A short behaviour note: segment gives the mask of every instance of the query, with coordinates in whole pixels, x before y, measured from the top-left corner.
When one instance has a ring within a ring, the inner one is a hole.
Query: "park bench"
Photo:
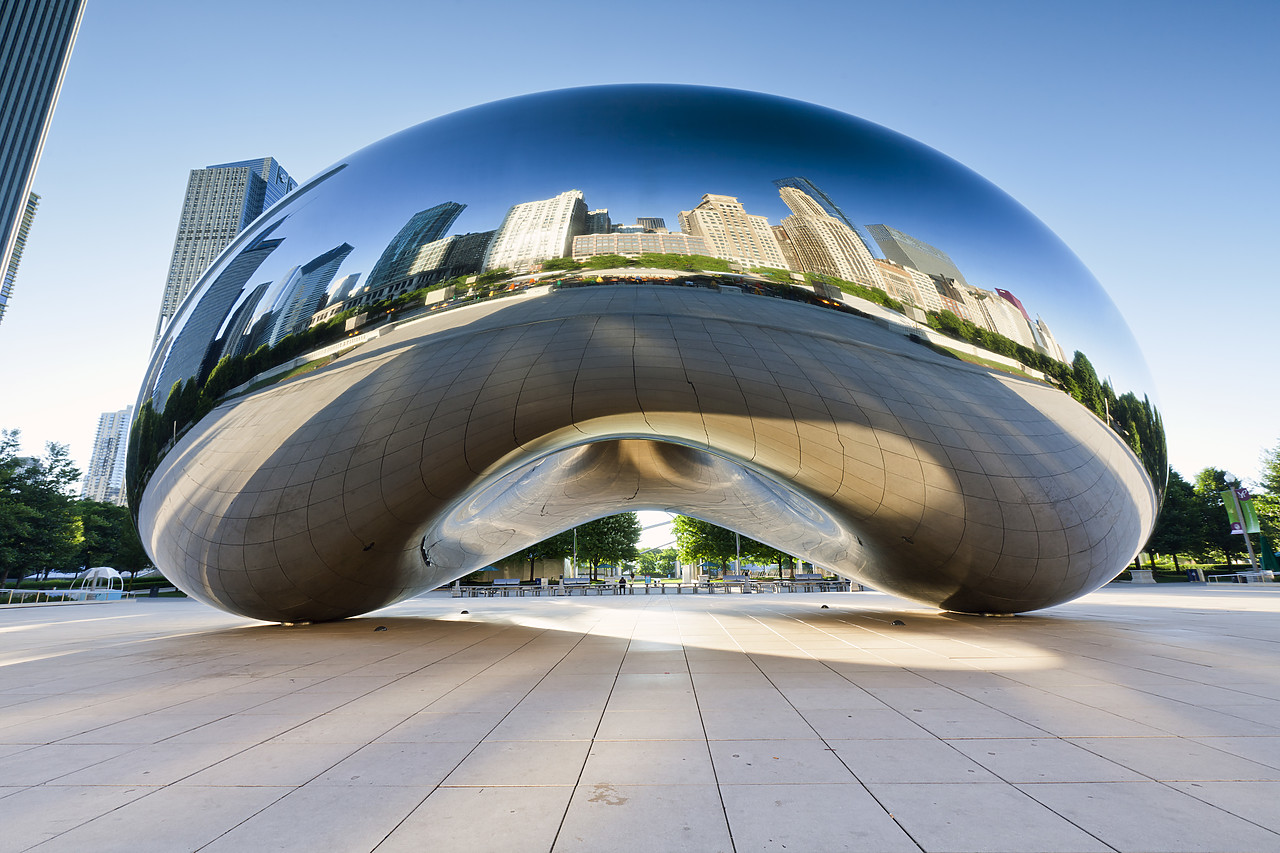
[[[491,583],[491,595],[498,595],[507,596],[513,591],[518,595],[523,595],[523,591],[520,579],[508,578],[496,578]]]
[[[601,594],[604,585],[594,586],[591,582],[590,578],[582,577],[568,577],[561,579],[559,586],[559,595],[570,595],[576,592],[584,595],[594,591],[597,594]]]
[[[784,582],[786,589],[791,592],[811,592],[850,591],[850,582],[843,579],[827,579],[824,575],[817,573],[801,573],[796,575],[790,581]]]

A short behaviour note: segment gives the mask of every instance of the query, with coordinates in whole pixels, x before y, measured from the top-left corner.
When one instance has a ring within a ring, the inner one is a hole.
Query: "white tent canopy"
[[[123,585],[122,574],[111,567],[100,566],[87,569],[77,580],[80,586],[87,587],[112,587],[117,579]]]

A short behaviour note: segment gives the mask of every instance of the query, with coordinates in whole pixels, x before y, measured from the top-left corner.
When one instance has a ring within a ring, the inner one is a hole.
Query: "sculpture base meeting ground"
[[[1280,591],[1269,587],[1132,587],[1114,584],[1081,599],[1028,616],[991,618],[948,615],[875,592],[767,595],[453,599],[435,592],[343,622],[291,627],[258,623],[187,601],[156,600],[0,610],[0,847],[14,851],[94,850],[577,851],[1280,851],[1280,661],[1276,626]]]

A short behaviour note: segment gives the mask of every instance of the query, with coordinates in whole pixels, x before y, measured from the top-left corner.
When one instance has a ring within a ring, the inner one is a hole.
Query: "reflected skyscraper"
[[[875,263],[890,296],[908,305],[913,305],[928,311],[942,311],[944,307],[934,282],[925,274],[911,267],[906,267],[888,260],[876,259]]]
[[[222,250],[226,248],[241,230],[287,193],[298,185],[272,157],[222,164],[190,171],[189,178],[153,340],[154,346],[191,288]]]
[[[970,287],[966,289],[971,318],[976,323],[1027,347],[1037,348],[1039,344],[1034,334],[1031,322],[1015,305],[993,292]]]
[[[517,271],[526,269],[536,261],[569,256],[572,252],[573,238],[586,232],[587,211],[582,192],[578,190],[569,190],[547,199],[516,204],[509,209],[486,254],[484,265],[485,270],[506,269]]]
[[[414,286],[421,286],[448,278],[476,273],[481,270],[484,255],[494,236],[494,230],[446,237],[423,246],[419,251],[409,272],[414,279]]]
[[[279,225],[278,221],[262,231],[224,267],[209,285],[203,298],[189,310],[177,335],[168,340],[168,351],[153,361],[153,368],[160,366],[161,372],[154,404],[163,405],[175,381],[187,378],[205,378],[222,353],[227,341],[218,335],[239,299],[243,288],[269,255],[282,244],[283,239],[267,239]]]
[[[306,329],[312,316],[319,308],[324,296],[342,263],[355,248],[349,244],[344,243],[301,266],[285,298],[286,299],[278,317],[269,342],[273,346],[287,335]]]
[[[946,252],[891,227],[881,224],[873,224],[866,227],[887,258],[900,265],[914,268],[930,275],[939,275],[963,284],[967,284],[964,277]]]
[[[709,193],[703,195],[701,203],[692,210],[678,213],[682,232],[707,238],[712,255],[749,267],[789,268],[777,239],[765,216],[748,214],[736,197]]]
[[[352,296],[358,285],[360,277],[360,273],[349,273],[338,280],[330,296],[327,301],[330,304],[336,304],[344,302]]]
[[[609,234],[613,227],[613,224],[610,219],[608,209],[590,210],[587,215],[585,233],[590,234]]]
[[[372,269],[366,281],[366,290],[372,290],[408,277],[418,254],[422,247],[435,241],[443,236],[467,205],[449,201],[415,213],[387,245]]]
[[[35,211],[32,183],[83,12],[84,0],[6,0],[0,7],[0,184],[0,269],[4,276],[0,297],[0,321],[11,293],[17,262]]]
[[[125,501],[123,487],[126,463],[129,427],[132,420],[133,405],[129,405],[120,411],[103,413],[100,417],[90,463],[84,477],[81,496],[87,499],[124,505]]]
[[[799,190],[816,202],[827,215],[838,220],[856,232],[869,248],[872,241],[868,232],[851,220],[829,195],[807,178],[799,176],[775,179],[772,183],[780,189],[791,188]]]
[[[781,223],[798,262],[797,271],[827,275],[881,290],[887,289],[870,252],[857,232],[845,222],[833,216],[813,197],[801,189],[784,185],[779,191],[781,198],[794,213]]]
[[[694,255],[711,255],[710,245],[704,237],[680,233],[664,232],[650,232],[599,234],[588,234],[575,237],[573,243],[573,256],[575,260],[581,261],[594,256],[607,255],[637,256],[647,253]]]

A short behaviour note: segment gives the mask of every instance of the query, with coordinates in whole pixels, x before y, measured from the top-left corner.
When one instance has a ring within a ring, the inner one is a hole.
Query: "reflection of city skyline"
[[[520,274],[538,272],[544,262],[565,257],[581,263],[605,254],[633,258],[646,254],[703,255],[724,260],[743,270],[778,270],[796,274],[799,283],[806,274],[833,278],[874,289],[916,310],[912,319],[923,320],[919,312],[950,311],[961,319],[1063,362],[1067,356],[1042,318],[1034,318],[1008,288],[986,289],[969,284],[946,252],[887,224],[856,225],[828,195],[807,178],[795,176],[772,181],[791,214],[772,226],[767,216],[748,212],[736,197],[706,192],[697,206],[678,212],[679,231],[669,231],[664,217],[637,216],[634,225],[612,220],[608,207],[590,209],[582,190],[570,189],[549,198],[513,204],[494,231],[440,237],[440,232],[423,231],[414,241],[405,237],[427,210],[412,217],[383,252],[415,257],[412,263],[397,266],[402,275],[367,276],[364,283],[332,294],[310,320],[320,322],[348,308],[371,304],[450,279],[499,270]],[[450,201],[430,210],[454,205],[459,213],[464,206]]]
[[[489,272],[537,273],[548,260],[571,259],[580,263],[609,254],[631,260],[647,254],[705,256],[727,262],[734,271],[749,274],[789,274],[794,285],[809,285],[821,295],[840,298],[840,289],[827,278],[878,291],[901,304],[903,315],[926,324],[929,312],[949,311],[960,319],[1059,361],[1068,360],[1042,318],[1034,318],[1008,288],[983,289],[969,283],[945,251],[885,224],[857,225],[826,193],[805,177],[793,176],[772,181],[789,214],[773,225],[767,216],[749,212],[736,196],[705,192],[695,206],[677,212],[678,232],[667,229],[667,217],[637,216],[634,225],[612,220],[608,207],[589,209],[584,192],[576,189],[510,206],[494,230],[446,235],[468,204],[450,199],[412,214],[381,251],[368,274],[340,269],[360,248],[345,241],[267,281],[248,288],[248,280],[284,239],[266,239],[284,219],[272,224],[223,266],[167,346],[163,367],[153,388],[158,404],[178,378],[207,376],[220,358],[246,355],[341,314],[452,280]]]

